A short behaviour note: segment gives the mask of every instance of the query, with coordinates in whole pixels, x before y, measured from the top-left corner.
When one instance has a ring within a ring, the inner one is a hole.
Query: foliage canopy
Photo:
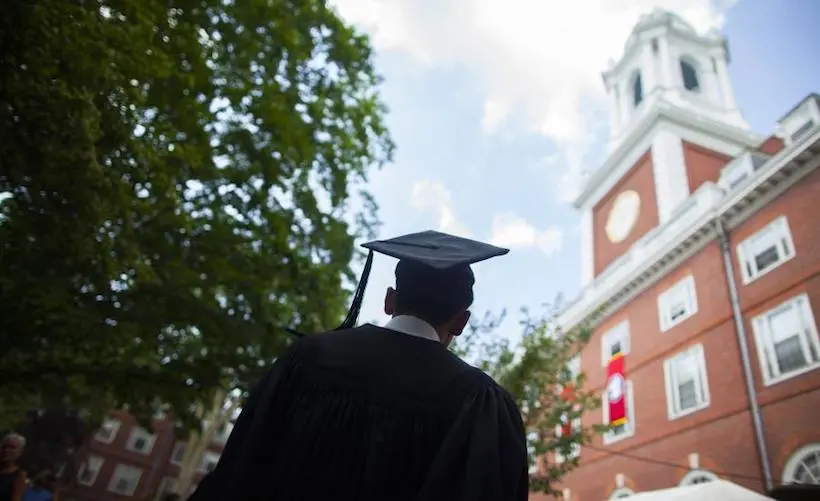
[[[394,147],[383,121],[385,110],[379,96],[370,43],[320,0],[245,1],[205,0],[13,0],[5,5],[0,27],[2,45],[0,99],[0,192],[10,196],[0,203],[0,399],[4,404],[0,424],[17,422],[26,410],[60,403],[82,408],[98,418],[113,406],[128,404],[133,413],[145,417],[159,401],[173,406],[179,415],[188,417],[203,388],[246,388],[290,340],[280,327],[290,324],[306,332],[328,328],[343,316],[356,238],[371,235],[377,225],[375,203],[363,187],[371,169],[389,161]]]
[[[526,429],[531,468],[530,491],[559,495],[557,487],[564,476],[578,465],[580,460],[579,449],[582,445],[590,443],[593,435],[606,429],[600,425],[582,424],[581,415],[600,407],[600,399],[594,393],[584,389],[585,378],[578,365],[573,369],[574,362],[591,337],[592,329],[586,324],[565,333],[555,325],[554,308],[546,308],[544,314],[534,318],[526,308],[522,310],[520,341],[513,343],[499,333],[507,312],[496,315],[488,313],[456,341],[453,350],[459,355],[475,364],[490,375],[512,395],[521,411]]]

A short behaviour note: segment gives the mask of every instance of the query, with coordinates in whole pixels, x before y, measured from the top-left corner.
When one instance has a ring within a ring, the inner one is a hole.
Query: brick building
[[[612,109],[612,136],[606,163],[589,177],[575,203],[582,220],[582,292],[560,315],[559,324],[569,329],[601,310],[591,342],[581,353],[578,365],[587,375],[588,386],[601,391],[603,408],[584,417],[585,424],[609,422],[612,403],[625,402],[626,422],[579,450],[581,466],[564,479],[565,500],[599,501],[721,477],[762,492],[782,483],[820,481],[820,369],[820,343],[817,320],[820,316],[820,155],[820,95],[808,96],[780,119],[771,137],[751,132],[735,102],[727,67],[729,58],[727,42],[717,34],[701,35],[675,14],[657,11],[641,19],[626,42],[623,57],[603,74]],[[607,367],[621,355],[626,369],[617,374]]]
[[[66,498],[70,501],[119,501],[129,499],[151,501],[160,499],[161,495],[172,490],[179,471],[179,463],[184,451],[185,443],[176,439],[172,422],[164,417],[157,417],[152,424],[153,434],[139,426],[134,417],[123,411],[111,413],[100,428],[78,454],[81,459],[76,478],[76,486],[66,492]],[[220,430],[203,458],[194,481],[197,482],[216,465],[231,429],[230,425]]]

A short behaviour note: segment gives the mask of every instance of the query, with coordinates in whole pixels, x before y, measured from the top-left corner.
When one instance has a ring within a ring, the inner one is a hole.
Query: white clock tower
[[[575,205],[582,213],[582,285],[586,286],[643,236],[674,218],[677,211],[703,183],[715,182],[726,160],[758,146],[764,139],[751,131],[736,103],[728,70],[729,54],[727,41],[719,33],[700,34],[677,14],[656,10],[640,19],[627,40],[620,60],[612,62],[602,76],[609,97],[612,135],[608,144],[608,160],[588,177]]]

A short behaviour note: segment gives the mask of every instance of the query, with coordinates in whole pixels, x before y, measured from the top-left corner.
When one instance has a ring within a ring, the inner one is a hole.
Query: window
[[[775,269],[795,256],[795,250],[786,216],[780,216],[765,227],[739,244],[737,250],[744,285],[750,283],[765,274]]]
[[[126,449],[146,455],[150,454],[154,444],[155,436],[139,426],[132,429],[132,430],[127,443]]]
[[[660,325],[661,332],[664,332],[681,323],[698,312],[694,277],[690,275],[677,283],[658,296],[658,302]]]
[[[784,484],[795,484],[820,485],[820,443],[814,443],[805,446],[796,451],[788,460],[784,469],[782,480]]]
[[[803,294],[783,303],[775,308],[756,317],[752,321],[764,384],[770,385],[820,367],[820,343],[816,324],[807,295]]]
[[[708,407],[709,399],[708,382],[703,345],[696,345],[664,361],[664,370],[669,419],[678,418]]]
[[[203,455],[200,465],[199,470],[204,473],[211,473],[216,466],[219,460],[220,455],[214,452],[208,451]]]
[[[181,463],[185,453],[186,448],[186,444],[183,442],[177,442],[174,447],[171,457],[170,462],[173,464],[178,465]]]
[[[100,456],[89,455],[81,466],[77,477],[78,483],[87,486],[92,486],[96,480],[104,461]]]
[[[792,143],[797,142],[810,131],[814,128],[814,121],[810,119],[804,123],[798,128],[789,136]]]
[[[619,353],[628,354],[630,351],[629,326],[628,321],[623,321],[615,327],[602,336],[602,366],[607,366],[611,357]]]
[[[637,108],[643,100],[643,92],[641,75],[638,71],[635,76],[632,83],[633,99],[633,106]]]
[[[136,467],[121,463],[116,466],[108,486],[108,490],[115,493],[127,496],[133,496],[141,478],[142,470]]]
[[[632,436],[634,435],[635,425],[635,420],[633,386],[631,380],[626,380],[626,402],[627,422],[611,429],[604,433],[603,438],[604,445],[610,444]],[[608,392],[604,391],[602,401],[602,406],[603,420],[604,424],[609,424],[609,411],[607,393]]]
[[[619,499],[633,496],[634,492],[630,489],[626,487],[621,487],[623,488],[616,489],[611,495],[609,499]]]
[[[684,86],[685,89],[689,91],[696,92],[700,90],[700,86],[697,72],[694,65],[690,62],[685,60],[680,60],[680,68]]]
[[[702,470],[692,470],[686,474],[680,482],[679,485],[682,486],[694,485],[711,482],[712,481],[718,480],[718,478],[715,474],[708,471]]]
[[[528,473],[533,475],[539,472],[539,460],[536,456],[536,445],[540,440],[540,434],[536,429],[528,432],[526,437],[527,441],[527,448],[529,460],[529,464]]]
[[[155,501],[162,501],[166,495],[174,492],[176,488],[177,482],[175,478],[171,477],[164,477],[161,482],[156,492]]]
[[[581,373],[581,364],[580,355],[577,355],[568,361],[567,368],[570,376],[573,380],[577,378]]]
[[[112,444],[121,425],[120,421],[115,419],[106,419],[102,425],[97,431],[94,437],[97,441],[108,444]]]

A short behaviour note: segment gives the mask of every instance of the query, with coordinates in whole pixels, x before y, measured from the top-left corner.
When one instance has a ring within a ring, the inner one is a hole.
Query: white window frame
[[[660,331],[665,332],[682,323],[689,318],[695,315],[698,311],[698,304],[694,277],[689,275],[676,283],[657,296],[660,325]],[[684,307],[684,311],[682,315],[672,319],[672,307],[682,303]]]
[[[611,357],[611,348],[614,343],[620,341],[623,355],[628,355],[630,352],[630,337],[629,320],[624,320],[608,331],[601,337],[601,359],[602,367],[606,367]]]
[[[581,444],[576,442],[572,446],[571,453],[565,457],[560,451],[556,450],[554,454],[556,463],[562,463],[567,459],[573,459],[580,456],[581,448]],[[581,418],[577,417],[572,419],[572,429],[573,433],[577,433],[581,431],[582,427]],[[559,424],[555,428],[555,434],[558,438],[562,437],[562,430],[563,426]]]
[[[635,492],[631,489],[627,487],[622,487],[613,491],[609,498],[611,500],[634,496]]]
[[[181,460],[185,453],[183,449],[187,446],[186,442],[177,441],[173,448],[169,462],[175,465],[181,465]]]
[[[94,435],[94,439],[99,442],[106,444],[110,444],[114,441],[121,426],[121,422],[117,419],[110,418],[106,418],[103,423]],[[103,431],[108,431],[108,438],[102,435]]]
[[[165,476],[161,481],[158,487],[156,492],[155,501],[162,501],[164,496],[175,491],[177,479],[175,477]]]
[[[696,485],[695,481],[698,479],[703,478],[707,479],[709,481],[714,481],[719,480],[719,477],[713,473],[709,471],[700,469],[690,470],[679,482],[679,486]]]
[[[780,216],[738,244],[736,250],[743,284],[747,285],[778,268],[796,256],[796,251],[789,225],[786,216]],[[756,256],[752,254],[752,248],[758,240],[769,237],[771,244],[776,247],[780,259],[763,270],[758,270],[754,260]]]
[[[93,486],[101,470],[104,463],[104,458],[96,455],[88,455],[77,473],[77,482],[82,485],[87,486]],[[89,481],[82,481],[82,476],[88,469],[94,472]],[[95,465],[92,469],[91,465]]]
[[[580,355],[576,355],[569,360],[567,364],[567,368],[573,380],[578,378],[581,373],[581,360]]]
[[[143,428],[137,426],[132,429],[126,444],[126,449],[130,451],[148,456],[152,452],[156,438],[156,436]],[[145,438],[147,445],[145,450],[140,450],[135,447],[135,442],[140,438]]]
[[[133,496],[139,486],[143,472],[143,470],[139,467],[124,463],[118,463],[111,475],[107,491],[126,496]],[[136,479],[134,479],[133,485],[129,485],[130,489],[123,491],[117,489],[120,480],[130,480],[126,476],[125,472],[132,473],[136,473]]]
[[[704,349],[702,344],[697,344],[677,353],[664,361],[664,372],[667,404],[668,420],[674,420],[689,415],[709,407],[710,403],[710,396],[706,363]],[[676,376],[673,372],[674,363],[678,358],[683,356],[690,356],[694,357],[698,372],[698,376],[701,384],[696,386],[698,393],[698,401],[695,407],[688,409],[679,409],[680,400],[679,387],[676,383]]]
[[[751,322],[755,337],[760,368],[764,385],[770,386],[801,375],[816,369],[820,366],[820,360],[812,361],[810,356],[813,348],[815,354],[820,355],[820,338],[817,325],[808,295],[804,293],[789,299],[775,307],[753,318]],[[780,313],[789,308],[793,308],[801,318],[803,328],[800,345],[809,363],[802,368],[782,374],[777,366],[771,332],[768,322],[769,317],[774,314]],[[770,366],[774,374],[769,372]],[[773,358],[769,358],[770,353]],[[771,360],[771,365],[767,362]]]
[[[212,451],[205,451],[198,467],[198,471],[202,473],[208,473],[207,467],[206,467],[209,462],[213,462],[215,468],[220,458],[220,454]]]
[[[530,430],[527,434],[526,439],[528,458],[531,457],[533,458],[533,463],[528,465],[528,473],[532,475],[536,474],[539,470],[539,458],[535,454],[536,452],[535,447],[535,443],[539,441],[540,435],[539,430]]]
[[[627,418],[626,430],[619,434],[614,434],[612,430],[606,431],[602,437],[604,446],[615,443],[635,435],[635,412],[633,384],[631,380],[625,380],[626,392]],[[608,394],[605,389],[602,398],[602,417],[603,424],[608,425],[609,421]]]
[[[797,483],[797,479],[795,478],[798,472],[798,469],[810,455],[816,454],[820,454],[820,443],[811,443],[806,445],[805,445],[793,453],[788,459],[784,467],[782,477],[782,483],[786,485]]]

